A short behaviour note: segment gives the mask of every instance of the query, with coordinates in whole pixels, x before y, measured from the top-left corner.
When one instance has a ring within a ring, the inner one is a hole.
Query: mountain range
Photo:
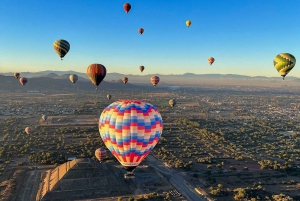
[[[23,87],[16,78],[13,77],[13,72],[7,73],[0,73],[0,91],[31,90],[52,90],[56,91],[69,90],[94,90],[95,86],[93,86],[86,73],[71,71],[55,71],[45,70],[47,71],[33,72],[20,72],[21,76],[28,78],[28,83]],[[240,85],[279,86],[287,84],[297,86],[300,81],[300,78],[287,76],[285,82],[281,82],[280,76],[276,77],[254,76],[254,77],[242,75],[230,74],[200,74],[186,73],[180,75],[172,74],[168,75],[158,74],[154,74],[160,77],[160,81],[155,90],[161,89],[165,87],[174,87],[192,85]],[[116,90],[154,90],[154,88],[150,82],[151,75],[145,75],[143,74],[139,75],[112,73],[108,73],[105,78],[99,86],[99,89]],[[70,74],[78,74],[78,80],[73,86],[69,79]],[[129,80],[126,86],[121,80],[125,75]]]
[[[111,73],[107,73],[105,80],[108,81],[114,80],[118,80],[125,76],[129,78],[131,82],[137,82],[144,81],[148,82],[151,76],[156,75],[160,77],[160,78],[179,79],[201,78],[210,79],[237,79],[258,80],[279,80],[277,79],[281,77],[280,76],[276,77],[256,76],[251,76],[232,74],[196,74],[192,73],[178,74],[170,74],[166,75],[162,74],[146,74],[137,75],[129,74]],[[88,77],[86,73],[77,72],[73,71],[57,71],[45,70],[47,71],[33,72],[20,72],[21,76],[29,78],[42,77],[51,77],[57,79],[64,79],[68,77],[68,75],[72,74],[76,74],[80,77],[83,78],[88,79]],[[9,72],[7,73],[0,73],[2,75],[11,76],[15,72]],[[300,79],[300,78],[295,77],[291,76],[287,76],[288,80]],[[148,77],[149,79],[145,80],[145,77]],[[58,76],[62,76],[61,78]]]
[[[18,79],[13,76],[0,75],[0,91],[13,92],[18,91],[22,92],[31,91],[75,91],[81,90],[88,91],[95,91],[96,86],[92,84],[90,80],[79,76],[78,81],[73,85],[69,79],[69,74],[58,75],[54,73],[47,73],[49,74],[44,74],[31,77],[27,77],[28,81],[25,86],[21,85]],[[102,91],[103,90],[138,90],[144,87],[142,86],[137,86],[130,83],[124,84],[121,79],[109,82],[106,81],[102,81],[98,88]]]

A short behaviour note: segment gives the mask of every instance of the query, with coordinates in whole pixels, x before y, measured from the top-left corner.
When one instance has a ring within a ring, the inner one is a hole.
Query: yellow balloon
[[[190,26],[192,22],[189,20],[188,21],[187,19],[186,24],[188,27]]]

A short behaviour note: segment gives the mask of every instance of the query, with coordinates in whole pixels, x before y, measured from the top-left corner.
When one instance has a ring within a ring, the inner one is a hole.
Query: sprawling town
[[[24,89],[17,91],[1,89],[0,112],[0,184],[1,200],[14,200],[18,201],[39,200],[195,200],[223,201],[228,200],[300,200],[299,190],[300,186],[300,135],[299,100],[300,92],[295,86],[286,91],[281,88],[272,88],[255,86],[223,85],[203,85],[167,86],[150,89],[146,88],[140,93],[129,90],[111,90],[87,91],[31,90]],[[104,109],[112,103],[121,99],[131,99],[142,100],[151,104],[157,108],[163,118],[163,131],[159,141],[152,151],[134,171],[135,178],[124,178],[125,171],[113,155],[105,146],[100,136],[98,126],[99,117]],[[107,150],[107,158],[99,163],[95,155],[95,149],[102,148]],[[171,99],[176,101],[175,105],[168,104]],[[28,133],[27,126],[32,129]]]

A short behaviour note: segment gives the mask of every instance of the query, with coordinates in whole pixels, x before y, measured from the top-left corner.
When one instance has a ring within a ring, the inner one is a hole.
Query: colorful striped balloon
[[[99,129],[100,135],[106,146],[128,172],[129,174],[133,175],[132,172],[151,151],[158,142],[161,136],[163,128],[163,123],[162,118],[157,108],[150,104],[139,100],[120,100],[111,104],[103,110],[99,120]]]
[[[70,45],[68,41],[61,39],[57,40],[53,43],[53,45],[54,49],[56,53],[60,56],[61,60],[62,60],[63,57],[67,54],[70,49]]]
[[[95,151],[95,155],[97,159],[101,162],[102,160],[106,158],[107,154],[106,155],[106,150],[103,148],[99,148]]]
[[[98,88],[99,85],[105,77],[106,76],[106,72],[107,72],[105,67],[101,64],[92,64],[88,66],[87,70],[87,74],[90,79],[91,80],[93,84],[97,86],[96,88]]]
[[[279,73],[282,77],[283,81],[284,79],[284,77],[292,70],[296,63],[296,59],[292,54],[286,53],[281,53],[276,56],[273,61],[274,66]]]

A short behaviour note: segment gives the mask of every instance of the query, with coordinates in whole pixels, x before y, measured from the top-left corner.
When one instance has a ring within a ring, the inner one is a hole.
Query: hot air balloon
[[[157,76],[152,76],[150,80],[154,87],[155,86],[156,87],[160,80],[161,79]]]
[[[75,74],[71,74],[69,77],[70,80],[74,85],[78,79],[78,76]]]
[[[26,127],[25,130],[26,133],[29,134],[34,130],[30,127]]]
[[[20,73],[15,72],[14,75],[14,77],[18,79],[20,77]]]
[[[134,177],[133,171],[150,152],[158,142],[161,136],[163,128],[163,123],[162,118],[157,108],[150,104],[139,100],[120,100],[111,104],[104,109],[99,119],[99,129],[100,135],[105,145],[128,172],[124,175],[126,179]]]
[[[104,159],[105,159],[107,155],[106,154],[106,150],[103,148],[98,148],[95,152],[95,157],[99,160],[100,164],[103,160]]]
[[[47,120],[48,116],[46,115],[42,115],[42,118],[45,122]]]
[[[169,103],[171,107],[173,107],[177,104],[176,103],[175,99],[171,99],[170,101],[169,99]]]
[[[208,59],[208,63],[211,65],[214,63],[215,59],[213,57],[209,57]]]
[[[90,79],[95,86],[96,84],[96,89],[97,89],[99,85],[105,77],[106,76],[106,72],[107,72],[105,67],[101,64],[92,64],[88,66],[87,70],[87,74]]]
[[[27,78],[23,77],[21,77],[19,81],[20,81],[20,83],[24,86],[27,82]]]
[[[129,10],[130,12],[131,6],[129,3],[125,3],[123,7],[126,13],[128,14]]]
[[[279,73],[282,77],[283,81],[284,79],[284,77],[292,70],[296,63],[296,59],[292,54],[286,53],[282,53],[280,54],[279,54],[275,57],[273,62],[274,66]]]
[[[138,31],[140,34],[143,34],[144,30],[143,28],[139,28]]]
[[[109,100],[110,100],[112,96],[109,94],[107,96],[108,101]]]
[[[139,68],[141,72],[143,72],[145,68],[144,66],[140,66]]]
[[[62,61],[63,59],[63,57],[67,54],[70,49],[70,45],[68,41],[61,39],[57,40],[53,43],[53,45],[54,49],[57,54],[58,54],[61,59]]]
[[[189,20],[187,20],[186,23],[186,24],[188,27],[193,23]]]
[[[123,77],[122,80],[125,85],[128,81],[128,78],[127,77]]]

